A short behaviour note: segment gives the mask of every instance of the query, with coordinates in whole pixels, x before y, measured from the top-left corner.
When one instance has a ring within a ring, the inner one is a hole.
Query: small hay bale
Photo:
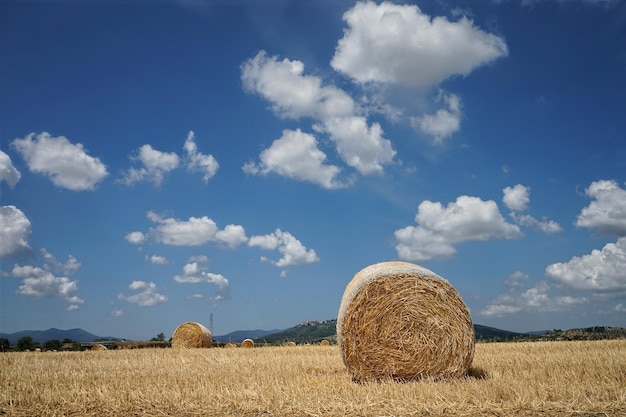
[[[320,346],[329,346],[330,344],[328,340],[325,339],[320,342]]]
[[[241,347],[244,348],[253,348],[254,346],[254,341],[251,339],[246,339],[241,343]]]
[[[101,344],[96,344],[92,346],[90,350],[93,351],[102,351],[107,350],[109,349],[105,346]]]
[[[232,343],[229,342],[224,345],[224,348],[236,348],[237,346],[236,344]]]
[[[212,336],[210,331],[201,324],[194,322],[185,322],[177,327],[173,335],[171,344],[173,348],[208,348],[212,346]]]
[[[285,345],[288,347],[296,347],[296,343],[292,341],[290,341]]]
[[[383,262],[366,267],[358,272],[348,284],[342,298],[337,323],[337,338],[343,361],[355,381],[363,382],[387,379],[412,380],[425,377],[440,378],[456,377],[466,375],[474,357],[474,331],[469,311],[458,293],[449,282],[428,269],[407,262]]]

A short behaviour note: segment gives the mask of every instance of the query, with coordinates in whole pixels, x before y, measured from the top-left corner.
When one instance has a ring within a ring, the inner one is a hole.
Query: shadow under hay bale
[[[212,336],[210,331],[201,324],[194,322],[187,322],[178,326],[175,331],[172,338],[172,348],[208,348],[212,346]]]
[[[474,357],[474,329],[468,309],[457,292],[448,281],[426,268],[406,262],[384,262],[368,266],[356,274],[347,286],[342,298],[337,323],[337,337],[343,360],[354,381],[363,382],[390,379],[406,381],[422,378],[443,378],[465,376]]]

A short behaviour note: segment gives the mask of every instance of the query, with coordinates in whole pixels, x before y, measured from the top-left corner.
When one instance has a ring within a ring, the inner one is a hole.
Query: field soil
[[[409,382],[388,381],[364,384],[355,384],[345,369],[337,346],[257,347],[251,349],[140,349],[76,352],[12,352],[0,354],[0,415],[19,416],[379,416],[626,416],[626,340],[604,341],[493,343],[478,343],[470,375],[462,378],[441,381],[425,380]]]

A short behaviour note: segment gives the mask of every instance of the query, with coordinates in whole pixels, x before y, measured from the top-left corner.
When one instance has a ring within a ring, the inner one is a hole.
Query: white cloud
[[[524,291],[519,291],[513,290],[505,294],[503,294],[490,301],[486,307],[479,314],[486,317],[501,317],[522,312],[554,312],[571,310],[571,308],[588,302],[587,298],[583,297],[559,296],[550,296],[549,292],[551,288],[546,282],[539,282],[536,286]]]
[[[0,182],[4,181],[8,184],[10,188],[14,188],[21,176],[21,174],[13,165],[11,159],[8,154],[0,150]]]
[[[613,309],[613,311],[617,312],[621,312],[626,313],[626,306],[620,303],[616,305],[615,305]]]
[[[313,249],[307,249],[301,242],[288,232],[284,232],[277,228],[272,234],[260,236],[252,236],[247,244],[252,247],[256,246],[266,250],[273,250],[277,249],[283,256],[277,261],[272,261],[264,257],[261,259],[267,261],[278,267],[284,267],[308,264],[319,262],[319,258]]]
[[[520,271],[516,271],[507,277],[504,282],[507,286],[512,287],[521,287],[524,285],[520,282],[523,280],[527,280],[529,277],[528,275]]]
[[[147,237],[142,232],[138,231],[127,233],[124,237],[128,242],[134,245],[140,245],[144,243],[146,241]]]
[[[44,248],[40,250],[40,251],[46,262],[45,267],[47,269],[52,269],[55,271],[70,275],[78,271],[81,266],[81,263],[75,257],[70,254],[68,258],[67,262],[63,263],[59,262],[53,255]]]
[[[262,50],[253,58],[246,61],[242,66],[242,80],[246,91],[258,94],[270,102],[272,109],[278,116],[295,119],[310,118],[316,121],[315,128],[319,133],[327,133],[335,145],[338,153],[345,162],[363,175],[378,174],[383,173],[383,165],[391,162],[395,155],[391,142],[383,137],[382,127],[375,122],[369,127],[365,118],[357,114],[357,106],[348,94],[333,86],[323,86],[321,78],[304,74],[304,64],[299,61],[284,59],[280,62],[277,57],[270,57]],[[317,149],[316,141],[301,137],[306,143],[287,149],[301,153],[304,149],[308,151],[307,163],[320,165],[326,156]],[[335,168],[325,166],[324,176],[314,178],[316,183],[329,186]],[[248,171],[262,173],[265,167],[261,166],[248,165]],[[307,174],[302,178],[303,173],[298,169],[296,178],[311,181],[311,173],[307,170]],[[291,164],[292,170],[281,175],[296,175]],[[280,159],[294,160],[287,155]]]
[[[467,17],[461,17],[457,22],[451,22],[445,17],[431,17],[423,13],[416,5],[398,5],[388,2],[376,3],[368,1],[358,3],[344,14],[343,18],[348,26],[339,42],[331,62],[332,67],[361,83],[374,82],[395,83],[409,86],[422,87],[435,86],[447,78],[457,75],[466,75],[476,68],[509,54],[504,38],[488,33],[475,26]]]
[[[622,237],[615,243],[608,243],[600,250],[595,249],[589,254],[571,258],[568,262],[551,264],[545,269],[545,274],[558,284],[570,289],[578,291],[590,291],[596,293],[605,293],[611,295],[618,296],[626,294],[626,250],[626,237]]]
[[[28,241],[32,231],[31,224],[29,220],[23,212],[15,206],[10,205],[0,207],[0,258],[15,256],[31,250]]]
[[[437,99],[437,103],[443,100],[446,107],[438,110],[433,114],[426,114],[422,116],[418,116],[411,118],[411,124],[415,127],[419,128],[422,132],[433,137],[436,144],[441,144],[447,138],[460,130],[460,125],[462,116],[461,107],[461,99],[455,94],[441,92]]]
[[[217,160],[211,155],[203,154],[198,152],[196,143],[195,142],[195,135],[193,131],[190,131],[187,137],[183,148],[186,154],[186,165],[188,171],[203,173],[203,182],[206,184],[210,178],[212,178],[216,173],[219,167]]]
[[[167,258],[163,256],[157,255],[146,256],[146,260],[149,260],[150,263],[157,265],[166,265],[168,262]]]
[[[153,149],[151,145],[145,144],[139,148],[136,155],[131,157],[132,160],[139,161],[143,166],[139,168],[130,168],[118,182],[127,185],[131,185],[146,180],[151,182],[158,187],[162,182],[165,174],[175,169],[179,166],[179,158],[177,154],[173,152],[169,153],[160,151]]]
[[[260,174],[265,175],[271,172],[293,179],[310,182],[321,186],[327,189],[335,189],[344,187],[348,184],[339,182],[336,178],[341,170],[338,166],[324,164],[327,155],[320,150],[314,136],[298,130],[284,130],[281,138],[274,141],[270,147],[261,152],[258,164],[248,163],[244,165],[243,170],[249,174]]]
[[[118,299],[129,303],[136,304],[141,307],[153,306],[160,303],[166,302],[169,298],[167,296],[157,292],[155,283],[138,280],[136,280],[129,284],[128,288],[137,293],[130,295],[118,294]]]
[[[232,248],[247,241],[243,226],[230,224],[226,226],[223,230],[219,230],[216,223],[211,219],[206,216],[200,217],[191,217],[186,221],[170,218],[164,218],[157,214],[151,211],[146,215],[149,219],[158,224],[156,227],[151,229],[150,233],[157,242],[169,245],[178,246],[199,246],[211,242],[223,243]]]
[[[447,207],[438,202],[424,201],[419,205],[415,220],[418,226],[408,226],[394,232],[397,241],[396,250],[400,258],[409,261],[421,261],[434,258],[453,255],[456,251],[454,244],[470,241],[485,241],[491,239],[508,239],[520,237],[521,233],[518,226],[507,223],[499,211],[497,204],[492,200],[484,201],[476,197],[466,196],[459,196],[455,202],[449,203]]]
[[[114,308],[110,313],[111,316],[114,317],[120,317],[124,315],[124,310],[120,308]]]
[[[229,286],[229,281],[223,275],[214,273],[208,272],[206,267],[202,266],[196,262],[184,264],[182,275],[175,275],[173,279],[179,283],[188,283],[192,284],[203,283],[213,284],[222,289],[224,289]]]
[[[549,234],[557,233],[562,231],[562,227],[556,222],[552,220],[545,219],[539,220],[527,214],[523,214],[511,213],[511,216],[515,222],[519,225],[533,228]]]
[[[525,186],[521,184],[518,184],[512,187],[508,186],[503,189],[503,202],[510,210],[515,211],[522,211],[526,210],[530,201],[529,193],[531,188]]]
[[[91,190],[108,175],[105,165],[97,158],[92,157],[87,154],[82,144],[72,144],[65,136],[52,137],[47,131],[35,136],[34,132],[21,139],[15,139],[11,145],[20,153],[28,165],[31,172],[40,173],[48,176],[54,184],[60,187],[75,191]]]
[[[575,226],[583,228],[594,229],[606,234],[616,236],[626,236],[626,189],[620,187],[616,181],[612,180],[601,180],[592,183],[584,192],[594,200],[587,207],[583,208],[576,221]]]
[[[17,292],[20,294],[30,296],[34,298],[41,298],[58,297],[63,299],[70,304],[68,310],[74,310],[78,308],[78,304],[85,303],[78,295],[79,290],[78,281],[72,280],[66,276],[57,277],[50,271],[46,269],[29,265],[25,266],[15,265],[11,271],[11,275],[22,280]]]

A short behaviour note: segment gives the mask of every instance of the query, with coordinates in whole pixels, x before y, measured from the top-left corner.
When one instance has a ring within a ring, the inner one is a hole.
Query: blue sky
[[[211,314],[216,336],[236,330],[287,328],[303,321],[335,318],[345,286],[357,271],[376,262],[399,259],[423,265],[449,280],[462,295],[476,323],[516,331],[626,324],[626,4],[618,1],[426,1],[414,3],[255,1],[48,1],[0,1],[0,332],[80,327],[98,335],[144,340],[162,332],[169,336],[182,321],[197,321],[209,326]]]

